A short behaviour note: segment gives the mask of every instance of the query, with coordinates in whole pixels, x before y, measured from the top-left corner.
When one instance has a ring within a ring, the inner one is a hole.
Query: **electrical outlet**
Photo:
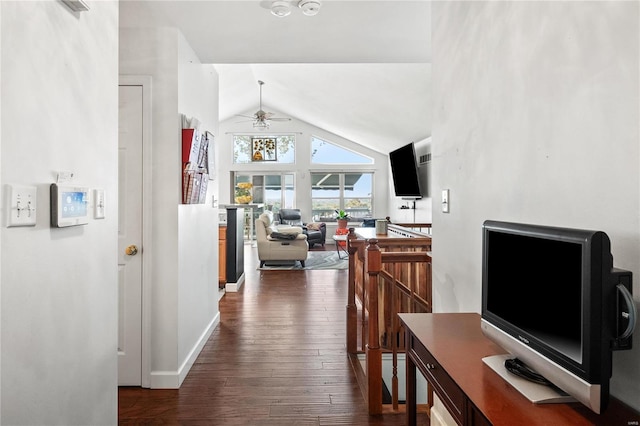
[[[37,202],[36,204],[37,186],[10,185],[10,183],[7,187],[8,197],[7,210],[7,227],[32,226],[36,225]]]
[[[442,212],[445,213],[449,213],[450,207],[449,189],[444,189],[446,190],[442,190]]]

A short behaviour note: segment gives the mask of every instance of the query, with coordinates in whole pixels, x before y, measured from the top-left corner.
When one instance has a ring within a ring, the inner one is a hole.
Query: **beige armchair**
[[[273,224],[273,213],[269,211],[265,211],[256,221],[255,226],[258,254],[261,268],[268,261],[299,261],[304,268],[308,250],[307,236],[303,232],[302,227],[283,225],[277,226]]]

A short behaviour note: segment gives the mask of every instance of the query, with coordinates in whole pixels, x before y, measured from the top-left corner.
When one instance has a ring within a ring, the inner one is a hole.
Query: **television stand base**
[[[497,355],[482,358],[482,361],[486,364],[530,401],[535,404],[560,403],[578,402],[575,398],[562,392],[561,390],[548,386],[532,382],[517,376],[507,371],[504,365],[505,360],[512,358],[514,356],[507,354]]]

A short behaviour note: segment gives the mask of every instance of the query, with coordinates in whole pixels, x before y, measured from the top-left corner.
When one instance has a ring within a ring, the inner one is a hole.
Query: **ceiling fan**
[[[271,121],[290,121],[292,118],[273,118],[274,113],[269,112],[265,112],[262,108],[262,87],[265,83],[258,79],[260,97],[259,110],[251,116],[239,115],[237,116],[248,118],[253,120],[253,127],[260,129],[268,129]]]

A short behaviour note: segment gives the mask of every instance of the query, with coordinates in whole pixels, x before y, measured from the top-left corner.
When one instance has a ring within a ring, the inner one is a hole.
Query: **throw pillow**
[[[308,223],[306,226],[308,230],[320,230],[320,225],[319,223],[311,222],[313,223]]]
[[[282,226],[272,230],[279,233],[293,234],[296,235],[300,233],[301,229],[302,228],[291,226]]]
[[[273,232],[270,234],[271,238],[279,240],[294,240],[296,239],[298,234],[296,233],[287,233]]]

